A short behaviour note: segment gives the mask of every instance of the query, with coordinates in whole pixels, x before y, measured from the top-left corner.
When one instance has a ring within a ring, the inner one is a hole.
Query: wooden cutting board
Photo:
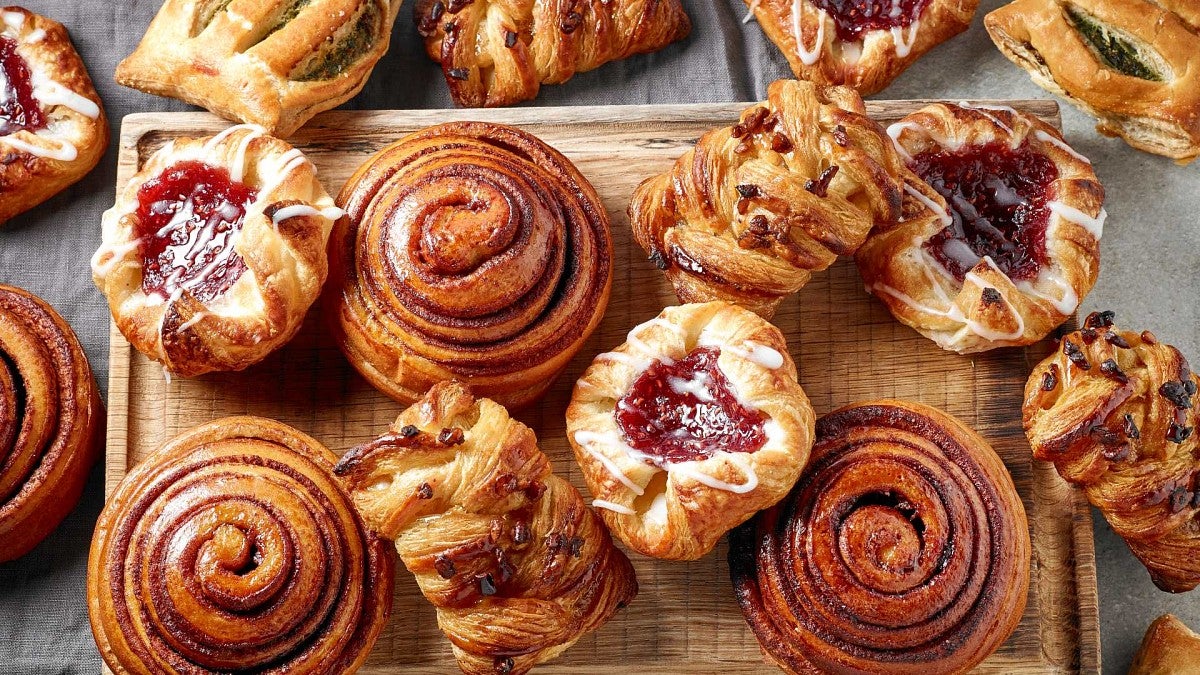
[[[978,671],[984,673],[1099,672],[1100,655],[1096,582],[1090,512],[1083,498],[1064,484],[1050,465],[1033,462],[1019,422],[1024,378],[1049,345],[965,357],[946,352],[895,321],[881,304],[866,294],[852,261],[842,260],[784,303],[774,321],[787,336],[803,384],[818,415],[859,400],[881,397],[905,398],[933,405],[961,418],[991,442],[1011,471],[1029,514],[1034,555],[1027,610],[1015,634]],[[625,212],[633,188],[644,178],[664,170],[707,129],[735,121],[743,104],[549,108],[451,111],[335,112],[318,117],[291,140],[315,161],[327,190],[335,195],[355,168],[373,153],[408,132],[438,122],[473,119],[523,126],[567,155],[595,185],[612,217],[615,271],[611,301],[602,325],[540,404],[518,416],[536,431],[557,470],[587,494],[564,436],[564,412],[572,384],[595,355],[622,343],[628,330],[676,301],[666,280],[632,241]],[[352,370],[328,337],[314,310],[299,337],[265,362],[244,372],[168,382],[161,368],[132,349],[114,327],[112,332],[106,490],[110,493],[129,470],[164,440],[197,424],[228,415],[251,414],[275,418],[314,436],[339,454],[383,432],[402,407],[378,393]],[[692,563],[658,561],[632,554],[641,589],[636,602],[540,672],[770,672],[733,598],[723,543],[714,553]],[[399,567],[393,617],[362,672],[455,673],[449,646],[410,575]],[[205,113],[155,113],[126,116],[122,127],[118,191],[150,154],[173,137],[212,134],[229,124]],[[868,102],[869,113],[885,125],[923,105],[918,101]],[[1057,105],[1052,101],[1002,102],[1059,124]]]

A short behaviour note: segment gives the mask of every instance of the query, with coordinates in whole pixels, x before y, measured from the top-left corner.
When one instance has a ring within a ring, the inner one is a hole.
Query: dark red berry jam
[[[760,449],[767,440],[763,425],[767,418],[763,413],[743,406],[732,393],[730,383],[718,367],[719,348],[701,347],[693,350],[684,359],[670,364],[657,360],[634,383],[631,389],[617,404],[616,420],[631,448],[666,462],[681,462],[706,459],[718,452],[736,452],[751,453]]]
[[[914,157],[911,168],[948,201],[952,223],[923,245],[960,282],[982,256],[990,256],[1000,270],[1015,280],[1033,280],[1047,260],[1045,237],[1050,213],[1046,203],[1052,199],[1049,188],[1058,175],[1057,168],[1045,155],[1033,152],[1026,143],[1014,150],[1004,143],[997,142],[967,148],[962,152],[939,151],[922,153]]]
[[[9,135],[22,130],[35,131],[47,127],[46,118],[34,94],[28,65],[17,51],[17,41],[5,36],[0,36],[0,135]]]
[[[929,0],[813,0],[816,5],[822,9],[834,20],[838,38],[843,41],[853,42],[862,41],[864,33],[875,30],[889,30],[893,28],[908,28],[920,15]]]
[[[173,165],[139,189],[137,215],[141,254],[143,258],[143,292],[168,298],[178,290],[185,290],[202,303],[218,297],[237,281],[246,268],[244,261],[233,249],[234,239],[241,229],[247,208],[255,199],[256,191],[232,179],[227,169],[195,161],[186,161]]]

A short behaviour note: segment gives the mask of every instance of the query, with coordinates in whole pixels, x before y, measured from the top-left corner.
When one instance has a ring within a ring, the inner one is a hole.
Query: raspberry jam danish
[[[750,311],[721,301],[667,308],[656,318],[632,329],[625,344],[596,358],[576,385],[567,412],[567,434],[586,481],[610,530],[630,547],[648,556],[691,561],[709,552],[724,533],[784,496],[805,466],[813,435],[814,415],[779,330]]]
[[[235,126],[213,137],[177,139],[154,154],[119,194],[116,205],[103,215],[103,243],[92,259],[93,280],[106,296],[116,325],[134,347],[176,375],[193,376],[209,372],[241,370],[258,362],[293,337],[327,276],[326,245],[333,223],[343,215],[316,178],[316,169],[301,151],[253,126]]]
[[[1099,243],[1106,215],[1103,209],[1104,191],[1088,160],[1070,147],[1054,127],[1004,106],[936,104],[915,112],[887,129],[912,171],[906,177],[904,215],[897,225],[877,228],[855,257],[868,291],[881,298],[896,318],[948,350],[964,353],[1035,343],[1071,316],[1093,286],[1099,272]]]

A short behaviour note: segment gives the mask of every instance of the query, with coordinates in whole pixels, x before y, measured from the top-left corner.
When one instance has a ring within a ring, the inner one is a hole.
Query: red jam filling
[[[983,256],[989,256],[999,269],[1014,280],[1032,280],[1047,261],[1046,243],[1051,183],[1058,177],[1057,169],[1051,160],[1023,145],[1014,150],[1004,143],[996,142],[970,148],[965,152],[934,151],[915,156],[910,167],[947,200],[953,222],[924,244],[925,249],[960,281]]]
[[[245,261],[233,249],[236,234],[241,230],[247,207],[255,200],[255,190],[231,178],[227,169],[208,165],[198,161],[186,161],[171,166],[139,189],[137,213],[141,254],[143,258],[143,292],[169,298],[179,290],[187,291],[199,301],[206,302],[218,297],[231,287],[246,269]]]
[[[813,0],[816,5],[822,9],[834,20],[838,38],[843,41],[852,42],[862,41],[864,33],[876,30],[889,30],[893,28],[908,28],[919,16],[929,0]]]
[[[47,127],[46,118],[34,94],[28,63],[17,53],[17,41],[5,36],[0,36],[0,135],[9,135],[22,130],[35,131]]]
[[[718,452],[752,453],[760,449],[767,440],[763,426],[768,416],[742,405],[732,392],[730,383],[718,367],[719,348],[699,346],[678,362],[656,361],[636,380],[628,393],[617,402],[616,420],[628,444],[634,449],[663,461],[673,463],[706,459]]]

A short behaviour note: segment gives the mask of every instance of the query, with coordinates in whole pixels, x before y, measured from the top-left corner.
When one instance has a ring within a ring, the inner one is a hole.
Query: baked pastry
[[[122,85],[195,104],[228,119],[260,125],[276,136],[287,137],[318,113],[336,107],[359,93],[379,59],[386,53],[401,0],[166,0],[135,51],[117,66],[115,80]]]
[[[865,96],[882,90],[926,52],[968,29],[980,0],[820,0],[744,0],[767,36],[784,54],[796,77],[818,83],[850,86]]]
[[[608,303],[612,273],[612,249],[608,216],[593,187],[565,157],[529,133],[510,127],[476,121],[437,125],[409,135],[375,155],[350,178],[338,199],[350,217],[336,226],[330,247],[331,281],[326,290],[326,306],[336,340],[354,367],[384,393],[406,404],[418,400],[435,382],[462,379],[475,393],[511,407],[528,404],[542,394],[596,328]]]
[[[104,427],[102,403],[87,358],[69,324],[44,301],[21,289],[0,284],[0,564],[24,556],[54,530],[79,501],[91,469],[100,455]]]
[[[592,70],[608,62],[655,51],[688,36],[692,25],[679,0],[532,0],[516,3],[505,0],[416,0],[415,19],[430,58],[440,63],[454,103],[465,107],[504,106],[535,98],[542,84],[557,84],[569,80],[575,73]]]
[[[812,443],[814,416],[780,330],[748,310],[721,301],[666,308],[659,316],[632,329],[625,344],[597,357],[575,386],[567,414],[567,435],[597,508],[613,533],[630,547],[648,556],[690,561],[710,552],[724,533],[784,496],[800,475]]]
[[[1195,432],[1200,412],[1197,377],[1177,349],[1158,341],[1150,332],[1135,333],[1114,327],[1112,311],[1089,314],[1082,329],[1062,337],[1061,348],[1034,368],[1026,386],[1023,413],[1025,430],[1037,459],[1053,462],[1061,477],[1080,487],[1145,566],[1158,588],[1175,593],[1190,590],[1200,584],[1200,510],[1200,436]]]
[[[766,656],[788,673],[966,673],[994,652],[1011,635],[1022,615],[1028,594],[1031,547],[1023,504],[1004,465],[986,441],[951,416],[924,405],[891,399],[846,406],[818,420],[810,465],[790,495],[731,534],[729,560],[736,597]]]
[[[597,629],[636,596],[637,584],[631,563],[614,544],[600,521],[570,484],[554,474],[531,429],[510,418],[502,405],[472,396],[460,382],[440,382],[418,403],[404,411],[387,434],[346,454],[334,471],[346,481],[356,506],[372,529],[391,540],[427,599],[437,607],[438,625],[447,636],[463,673],[524,673],[537,664],[558,656],[586,633]]]
[[[768,100],[744,111],[738,124],[708,132],[665,173],[646,180],[636,190],[628,211],[635,238],[658,268],[665,270],[681,302],[730,301],[770,318],[783,298],[804,286],[813,272],[827,269],[839,255],[850,255],[860,246],[873,226],[893,223],[900,216],[903,164],[883,130],[866,116],[862,99],[850,88],[818,86],[805,81],[781,80],[769,85]]]
[[[1098,132],[1120,137],[1135,148],[1188,162],[1200,155],[1200,11],[1188,0],[1019,0],[987,14],[984,23],[993,41],[1006,57],[1029,72],[1034,82],[1098,118]]]
[[[0,159],[0,224],[42,203],[84,177],[97,165],[107,148],[109,137],[108,123],[100,100],[81,58],[75,49],[65,28],[57,22],[13,5],[0,10]]]
[[[1191,630],[1175,616],[1167,614],[1156,619],[1148,629],[1133,663],[1127,675],[1200,675],[1200,635]]]
[[[1035,343],[1070,317],[1093,286],[1099,272],[1099,242],[1106,214],[1102,207],[1105,193],[1088,160],[1065,143],[1056,128],[1004,106],[938,103],[911,114],[887,129],[913,172],[906,177],[904,215],[898,223],[877,228],[855,257],[868,291],[880,298],[899,321],[917,330],[944,349],[965,353]]]
[[[174,374],[190,377],[213,371],[237,371],[259,362],[298,332],[305,314],[318,295],[328,272],[326,245],[334,221],[344,216],[317,180],[315,167],[300,151],[252,126],[235,126],[211,138],[179,138],[152,155],[119,194],[115,206],[103,215],[102,243],[92,260],[93,280],[107,298],[116,325],[133,346]]]
[[[98,520],[89,558],[87,593],[92,630],[104,662],[115,674],[251,672],[333,674],[352,673],[363,663],[390,614],[395,560],[387,543],[368,533],[345,492],[330,473],[337,456],[312,439],[276,421],[252,417],[229,417],[197,427],[168,442],[135,468],[119,483]]]

